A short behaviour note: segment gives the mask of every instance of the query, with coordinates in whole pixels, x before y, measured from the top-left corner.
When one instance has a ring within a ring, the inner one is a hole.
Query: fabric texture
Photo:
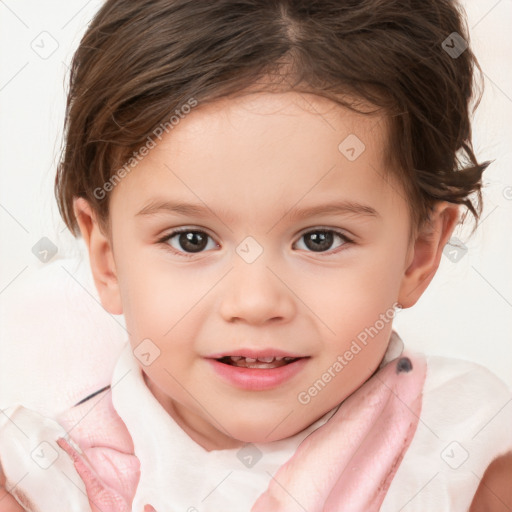
[[[73,492],[81,500],[87,494],[92,512],[164,512],[178,510],[190,512],[235,512],[354,511],[406,512],[438,510],[466,512],[484,471],[494,458],[512,449],[512,395],[504,383],[486,369],[474,363],[448,358],[423,356],[405,351],[398,335],[393,332],[388,349],[379,368],[368,381],[342,403],[293,437],[265,444],[247,444],[238,449],[206,451],[186,434],[165,411],[146,386],[139,366],[127,344],[118,359],[110,387],[56,417],[62,434],[48,439],[64,457],[73,462],[77,474],[67,475],[69,494],[60,504],[73,502]],[[0,456],[3,464],[5,451],[3,445],[8,427],[0,422]],[[85,485],[81,488],[68,483],[78,475]],[[30,487],[17,486],[30,498]],[[51,512],[50,508],[36,508],[31,512]],[[11,425],[10,436],[17,435]]]
[[[420,402],[413,403],[421,394],[424,376],[424,367],[421,357],[412,357],[414,370],[409,373],[396,374],[394,363],[383,368],[339,407],[327,413],[304,431],[284,440],[263,444],[249,444],[239,449],[207,451],[191,440],[164,410],[146,387],[133,355],[128,347],[121,357],[113,377],[112,401],[116,410],[129,428],[141,466],[141,478],[133,502],[133,510],[141,510],[149,503],[158,511],[170,509],[200,511],[250,511],[278,510],[320,510],[326,500],[336,501],[335,495],[343,496],[347,506],[358,500],[357,486],[381,488],[374,501],[379,504],[389,483],[385,476],[392,476],[396,459],[402,456],[417,422]],[[382,448],[382,465],[376,464],[374,457],[367,457],[366,446],[373,442]],[[401,353],[401,341],[395,336],[388,350],[388,356]],[[145,419],[140,422],[140,414],[132,405],[139,402],[145,404]],[[284,493],[271,477],[276,474],[277,481],[291,480]],[[350,471],[359,464],[365,467],[364,471]],[[317,488],[320,480],[325,484],[319,493]],[[350,499],[346,486],[352,489]],[[353,475],[342,477],[344,471]],[[293,455],[286,468],[282,468]],[[304,472],[308,464],[311,471]],[[320,464],[324,471],[318,472]],[[381,367],[389,360],[385,358]],[[294,454],[300,444],[302,448]],[[338,480],[345,482],[344,488]],[[411,406],[411,412],[404,404]]]

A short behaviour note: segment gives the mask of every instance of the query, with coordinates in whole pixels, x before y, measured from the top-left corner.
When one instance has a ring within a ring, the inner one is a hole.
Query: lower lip
[[[301,358],[296,361],[277,368],[268,369],[239,367],[223,363],[213,359],[208,360],[212,367],[220,376],[231,384],[242,389],[258,391],[271,389],[277,387],[293,377],[300,372],[306,363],[307,358]]]

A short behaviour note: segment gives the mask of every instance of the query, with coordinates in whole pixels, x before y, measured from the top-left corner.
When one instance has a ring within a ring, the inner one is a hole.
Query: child
[[[475,61],[458,7],[446,0],[413,1],[169,0],[108,0],[90,25],[73,59],[66,122],[66,145],[55,183],[60,210],[71,232],[84,237],[97,290],[107,312],[124,315],[130,339],[113,372],[112,383],[51,421],[21,407],[11,409],[0,446],[5,488],[11,492],[0,503],[0,510],[45,510],[158,511],[399,511],[493,509],[508,500],[500,481],[510,473],[512,397],[504,384],[484,368],[468,362],[411,353],[391,326],[397,310],[414,306],[432,279],[463,206],[479,219],[482,165],[473,156],[469,111]],[[9,448],[6,439],[21,438],[13,423],[60,455],[37,477],[23,440]]]

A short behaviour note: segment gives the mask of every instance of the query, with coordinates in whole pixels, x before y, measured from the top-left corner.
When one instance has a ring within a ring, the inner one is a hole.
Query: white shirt
[[[421,417],[415,434],[381,507],[381,512],[447,511],[466,512],[479,484],[479,478],[493,459],[512,448],[512,394],[503,382],[488,370],[474,363],[448,358],[427,356],[427,374],[424,387]],[[294,453],[305,437],[325,423],[338,409],[333,409],[303,431],[287,439],[263,444],[248,444],[241,448],[207,451],[190,438],[157,401],[145,384],[140,368],[128,344],[119,359],[113,375],[112,399],[114,407],[126,425],[133,440],[135,453],[140,461],[141,476],[132,507],[133,512],[141,512],[146,504],[151,504],[157,511],[196,512],[236,512],[249,511],[256,500],[267,488],[273,475]],[[381,366],[401,353],[404,345],[394,332]],[[140,418],[139,407],[135,404],[143,404],[144,420]],[[122,378],[122,385],[115,385]]]

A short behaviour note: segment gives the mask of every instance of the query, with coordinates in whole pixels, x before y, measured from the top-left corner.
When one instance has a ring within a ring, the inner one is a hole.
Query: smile
[[[297,358],[287,357],[270,357],[254,358],[239,356],[222,356],[224,357],[213,359],[210,358],[206,359],[213,369],[216,375],[225,382],[235,387],[246,390],[253,391],[259,391],[268,390],[279,387],[300,373],[309,359],[309,357],[301,357]]]
[[[259,368],[268,369],[281,367],[297,360],[297,358],[289,357],[262,357],[254,358],[239,356],[226,356],[221,358],[217,359],[221,363],[242,368]]]

